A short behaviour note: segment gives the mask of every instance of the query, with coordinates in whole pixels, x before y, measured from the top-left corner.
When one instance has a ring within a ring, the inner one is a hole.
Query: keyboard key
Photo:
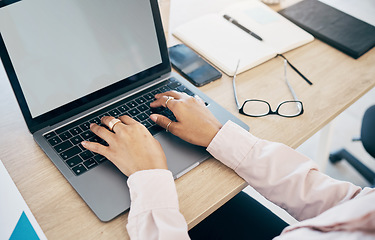
[[[169,84],[168,83],[168,87],[173,90],[174,89],[175,89],[180,86],[182,85],[182,84],[176,81],[177,82],[173,82]]]
[[[51,132],[46,134],[45,133],[44,138],[48,140],[49,139],[54,136],[56,136],[56,133],[55,132]]]
[[[75,156],[70,159],[65,162],[67,163],[69,167],[73,167],[82,162],[84,161],[78,156]]]
[[[152,126],[148,120],[146,120],[140,123],[142,124],[147,128],[151,127]]]
[[[118,108],[117,109],[122,113],[124,113],[130,109],[130,108],[125,105],[123,105]]]
[[[82,124],[81,123],[80,128],[84,131],[85,131],[89,129],[90,129],[90,123],[88,122],[86,122]]]
[[[97,117],[101,120],[104,116],[110,116],[110,114],[106,113],[102,114]]]
[[[145,104],[143,104],[137,107],[137,108],[140,112],[144,112],[149,109],[151,108]]]
[[[147,119],[148,117],[148,115],[144,113],[141,113],[137,115],[137,118],[140,120],[138,121],[143,121]]]
[[[149,109],[144,112],[146,113],[149,117],[152,113],[151,109]]]
[[[153,91],[150,93],[154,96],[157,94],[161,93],[160,90],[157,89]]]
[[[130,110],[129,109],[128,114],[132,117],[133,117],[139,114],[141,112],[135,108]]]
[[[81,128],[77,126],[77,127],[74,128],[68,131],[74,136],[77,135],[83,132]]]
[[[89,130],[87,131],[86,131],[80,135],[83,139],[87,140],[92,137],[96,135],[95,134]]]
[[[74,156],[75,155],[79,154],[79,153],[83,151],[78,147],[76,146],[73,147],[61,153],[60,154],[60,155],[62,159],[66,160]]]
[[[95,135],[95,136],[87,140],[91,142],[102,143],[100,142],[105,141],[103,140],[99,137]]]
[[[95,160],[91,158],[92,159],[86,160],[83,164],[87,167],[85,168],[90,169],[99,164],[96,163],[98,162],[93,161]]]
[[[54,137],[48,140],[49,143],[53,146],[54,146],[62,142],[62,140],[57,136]]]
[[[100,124],[101,122],[101,121],[98,117],[94,117],[96,118],[90,120],[89,123],[93,123]]]
[[[72,168],[73,172],[77,175],[79,175],[87,171],[87,169],[81,164],[77,165],[77,166]]]
[[[72,137],[72,134],[71,134],[67,131],[59,135],[60,139],[63,141],[64,141]]]
[[[148,93],[142,96],[147,100],[153,100],[154,99],[154,95],[150,93]]]
[[[183,85],[181,85],[175,89],[180,92],[184,92],[187,88]]]
[[[142,104],[146,102],[146,100],[142,97],[137,98],[135,101],[135,102],[139,103],[137,104]]]
[[[94,160],[99,163],[101,163],[107,160],[105,157],[99,154],[95,156],[94,155]]]
[[[134,101],[130,101],[129,103],[126,103],[126,106],[130,107],[128,108],[133,108],[139,105]]]
[[[69,140],[74,144],[75,145],[76,145],[83,141],[83,138],[82,137],[78,135],[79,136],[75,136]]]
[[[59,153],[66,150],[74,145],[68,140],[69,141],[65,141],[55,146],[54,149]]]
[[[80,154],[80,157],[85,160],[90,158],[94,156],[92,152],[88,150],[85,151]]]
[[[111,116],[116,117],[118,117],[121,113],[119,110],[115,109],[113,110],[112,110],[108,112]]]
[[[162,92],[165,92],[170,91],[170,88],[167,86],[163,86],[158,89]]]

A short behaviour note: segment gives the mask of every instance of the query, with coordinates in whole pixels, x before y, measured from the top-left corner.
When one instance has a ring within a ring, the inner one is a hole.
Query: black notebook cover
[[[327,43],[341,51],[356,59],[375,46],[375,27],[321,2],[316,0],[305,0],[280,11],[279,13],[302,28],[309,32],[317,38]]]

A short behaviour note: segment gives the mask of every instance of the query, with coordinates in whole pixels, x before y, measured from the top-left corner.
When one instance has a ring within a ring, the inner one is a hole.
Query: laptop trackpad
[[[78,187],[79,191],[77,191],[95,213],[101,221],[105,222],[109,221],[122,212],[129,208],[130,204],[130,198],[128,189],[126,183],[127,177],[120,172],[111,162],[106,162],[101,165],[91,170],[77,178],[77,177],[69,178],[73,186]],[[179,177],[206,159],[210,156],[205,148],[192,145],[169,133],[162,132],[154,136],[161,144],[166,155],[169,167],[175,179]]]
[[[193,168],[206,159],[210,156],[204,147],[196,146],[186,142],[177,137],[172,134],[164,132],[162,132],[154,136],[161,144],[166,156],[169,170],[173,173],[174,179],[179,177]]]

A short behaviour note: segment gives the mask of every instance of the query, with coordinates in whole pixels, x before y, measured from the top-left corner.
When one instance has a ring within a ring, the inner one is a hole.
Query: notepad
[[[206,15],[177,27],[172,34],[197,52],[229,76],[233,76],[239,59],[240,59],[240,65],[238,69],[238,73],[248,70],[274,57],[278,54],[281,54],[310,42],[314,39],[312,35],[308,33],[280,15],[259,1],[253,0],[238,3],[231,6],[218,13]],[[264,41],[260,41],[224,18],[225,13],[239,22],[243,26],[260,36]]]

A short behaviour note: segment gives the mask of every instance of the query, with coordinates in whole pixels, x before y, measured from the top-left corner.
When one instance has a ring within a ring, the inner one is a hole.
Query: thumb
[[[151,115],[150,116],[151,120],[155,122],[157,124],[165,129],[166,129],[167,125],[170,124],[168,128],[168,131],[173,133],[172,128],[171,130],[171,125],[174,125],[169,123],[171,123],[172,122],[173,124],[173,121],[166,117],[162,115],[158,114],[153,114]]]

